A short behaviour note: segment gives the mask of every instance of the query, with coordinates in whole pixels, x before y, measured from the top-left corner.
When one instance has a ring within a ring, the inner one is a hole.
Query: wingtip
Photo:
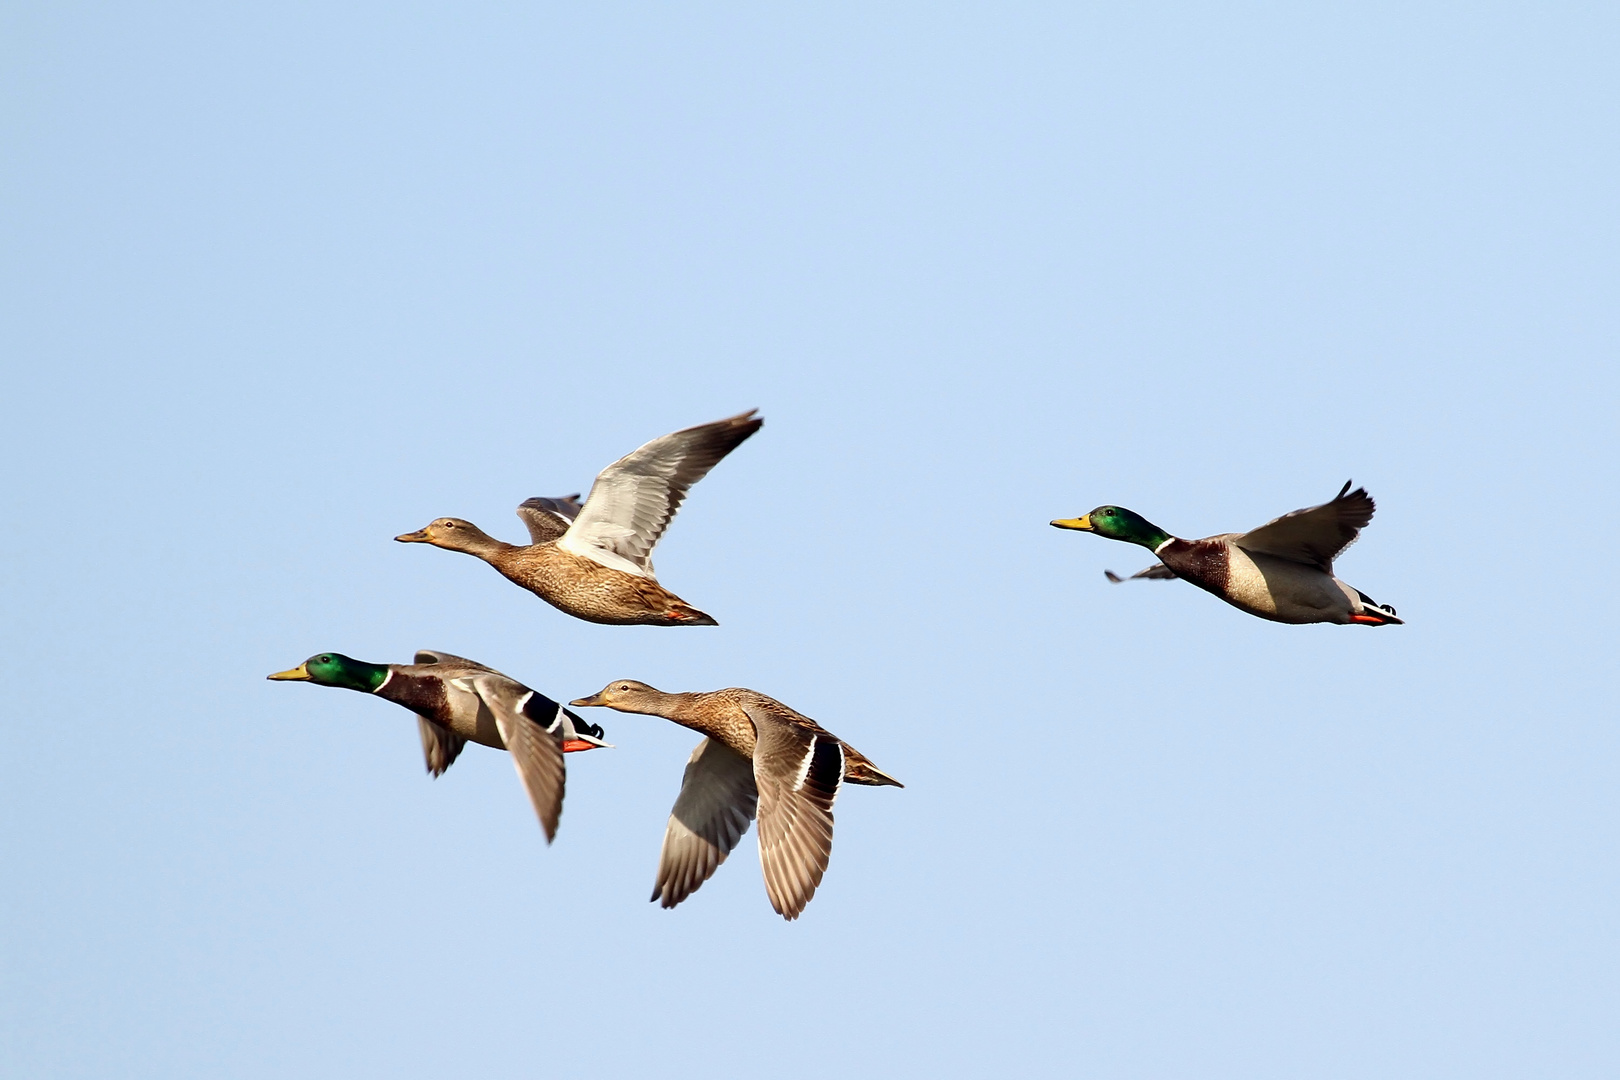
[[[1104,569],[1104,573],[1107,580],[1115,584],[1121,583],[1123,579],[1112,571]]]

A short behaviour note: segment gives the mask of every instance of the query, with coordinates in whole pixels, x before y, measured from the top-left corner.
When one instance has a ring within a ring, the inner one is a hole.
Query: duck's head
[[[267,678],[274,681],[308,681],[321,685],[350,689],[369,693],[375,691],[388,676],[388,667],[359,661],[340,653],[328,652],[313,656],[295,668],[271,674]]]
[[[492,539],[475,525],[463,519],[445,517],[433,521],[422,529],[396,536],[395,541],[403,543],[426,543],[443,548],[460,551],[471,551],[491,543]]]
[[[1091,532],[1107,538],[1138,544],[1153,550],[1171,537],[1164,531],[1133,511],[1118,506],[1104,505],[1079,518],[1053,520],[1050,524],[1057,528]]]
[[[569,704],[575,707],[608,707],[627,712],[653,712],[663,694],[647,684],[633,680],[616,680],[595,694],[588,697],[573,700]]]

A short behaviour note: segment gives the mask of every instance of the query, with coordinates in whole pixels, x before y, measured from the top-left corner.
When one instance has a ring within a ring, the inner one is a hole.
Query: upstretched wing
[[[758,800],[753,762],[713,739],[704,739],[693,752],[684,773],[681,791],[672,809],[660,854],[657,879],[651,900],[660,900],[662,907],[671,908],[686,898],[714,873],[744,835],[755,814]]]
[[[433,650],[420,650],[415,653],[414,664],[423,666],[436,665],[457,669],[457,672],[447,671],[440,673],[445,678],[450,678],[464,669],[469,673],[478,672],[497,673],[491,668],[478,662],[445,652]]]
[[[522,708],[533,693],[504,677],[491,672],[474,676],[469,682],[494,717],[499,731],[541,824],[548,843],[554,839],[560,815],[565,785],[565,770],[560,738],[546,730],[545,726],[523,713]],[[518,687],[524,696],[514,699],[514,687]]]
[[[786,919],[796,919],[815,893],[830,859],[833,830],[833,805],[843,780],[844,754],[840,741],[825,731],[787,721],[759,705],[744,705],[758,735],[753,767],[759,792],[759,844],[766,889],[774,909]]]
[[[534,497],[526,500],[518,507],[516,512],[529,531],[532,543],[537,545],[556,540],[565,534],[582,508],[577,494],[558,498]]]
[[[763,424],[751,411],[730,418],[683,430],[653,440],[599,472],[583,508],[558,543],[559,548],[615,569],[647,578],[655,577],[649,555],[692,486],[726,455]]]
[[[1322,505],[1294,511],[1251,531],[1232,538],[1232,543],[1246,551],[1263,553],[1313,566],[1331,574],[1333,560],[1353,541],[1374,516],[1375,503],[1363,487],[1350,492],[1351,481],[1347,481],[1334,499]]]
[[[1122,578],[1109,570],[1103,571],[1108,580],[1116,584],[1126,580],[1147,579],[1174,579],[1178,576],[1167,566],[1163,563],[1159,562],[1126,578]]]

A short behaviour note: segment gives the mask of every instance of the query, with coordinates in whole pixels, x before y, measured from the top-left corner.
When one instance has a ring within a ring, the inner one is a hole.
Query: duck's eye
[[[443,528],[450,529],[457,528],[454,522],[447,520],[441,523]]]
[[[323,655],[317,658],[317,663],[330,663],[332,658],[328,655]]]

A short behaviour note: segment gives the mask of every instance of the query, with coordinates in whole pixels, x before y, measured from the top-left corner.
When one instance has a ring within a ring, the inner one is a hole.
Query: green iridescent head
[[[370,693],[379,688],[388,676],[388,666],[366,663],[339,653],[322,653],[310,658],[296,668],[268,675],[268,679],[278,681],[309,681],[320,685],[337,687]]]
[[[1133,511],[1121,507],[1106,505],[1097,508],[1079,519],[1061,519],[1050,522],[1054,527],[1092,532],[1103,537],[1137,544],[1154,550],[1172,537],[1161,529]]]

